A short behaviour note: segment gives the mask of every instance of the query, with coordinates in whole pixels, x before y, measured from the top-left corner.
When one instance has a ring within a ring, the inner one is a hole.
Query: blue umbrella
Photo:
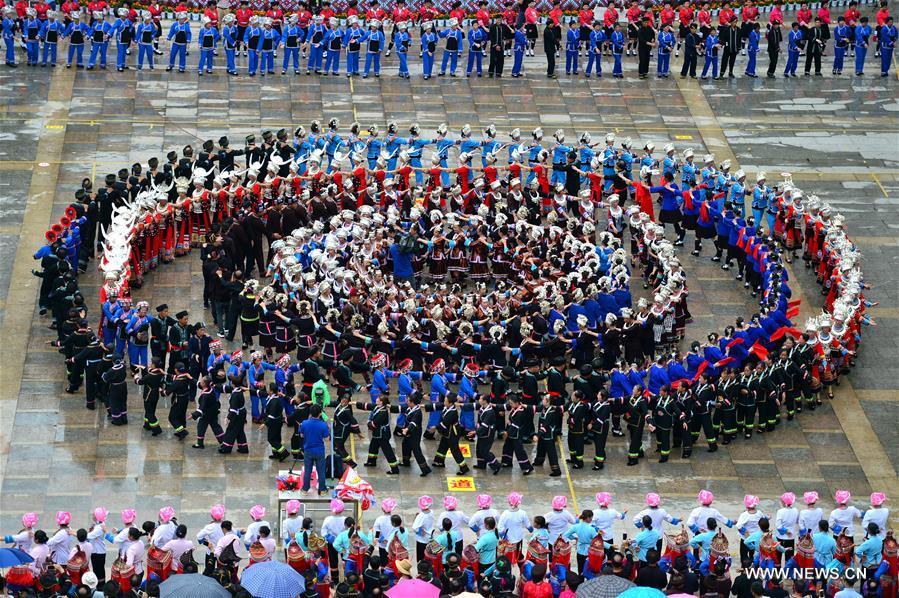
[[[664,598],[665,594],[657,589],[649,587],[634,587],[625,591],[619,595],[619,598]]]
[[[35,560],[28,553],[17,548],[0,548],[0,568],[5,568],[12,567],[33,562]]]
[[[252,564],[252,566],[244,570],[239,584],[256,598],[296,598],[304,592],[305,586],[305,581],[302,575],[286,564],[274,561]]]

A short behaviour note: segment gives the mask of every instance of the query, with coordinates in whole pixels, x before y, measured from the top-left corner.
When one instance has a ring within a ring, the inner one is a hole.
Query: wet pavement
[[[60,216],[83,176],[101,180],[104,174],[226,133],[235,143],[248,133],[339,117],[343,123],[421,122],[425,137],[442,121],[454,131],[469,122],[476,133],[493,122],[504,140],[509,129],[543,127],[548,137],[559,127],[571,138],[586,129],[598,140],[608,131],[633,138],[635,148],[647,141],[735,159],[753,181],[756,170],[765,170],[773,180],[787,170],[807,193],[816,193],[846,215],[850,234],[862,248],[870,299],[881,303],[871,312],[878,326],[866,328],[858,366],[838,390],[835,401],[748,442],[741,440],[711,456],[699,449],[689,462],[676,457],[664,465],[647,458],[639,467],[626,468],[623,439],[611,439],[607,467],[603,472],[575,471],[560,478],[504,472],[497,477],[474,474],[476,491],[458,494],[463,509],[473,511],[476,492],[505,496],[511,488],[524,493],[528,513],[543,513],[554,494],[568,495],[572,507],[591,508],[595,491],[612,491],[617,507],[639,510],[644,492],[660,491],[670,512],[685,516],[700,488],[714,490],[723,513],[736,518],[745,492],[762,496],[762,509],[774,510],[781,492],[814,490],[829,498],[837,487],[850,489],[861,505],[872,488],[896,495],[899,452],[899,129],[896,78],[812,78],[702,82],[679,80],[545,79],[540,59],[527,66],[528,78],[401,80],[383,74],[381,80],[277,76],[262,81],[216,73],[197,82],[195,74],[88,72],[70,70],[0,69],[0,323],[5,356],[0,369],[0,531],[17,531],[20,512],[37,511],[48,528],[55,510],[71,510],[76,526],[86,525],[89,509],[101,503],[113,512],[135,506],[141,519],[152,519],[160,506],[171,503],[193,533],[206,521],[208,505],[223,501],[235,521],[245,524],[247,507],[259,502],[275,510],[277,465],[266,459],[264,434],[254,426],[250,434],[251,454],[223,457],[210,448],[200,452],[166,434],[152,440],[138,425],[140,400],[133,387],[130,399],[131,425],[117,429],[83,406],[83,399],[64,394],[63,358],[45,344],[55,336],[35,308],[38,280],[28,274],[48,224]],[[713,262],[685,254],[694,321],[687,338],[700,338],[753,311],[750,296]],[[190,310],[192,321],[212,319],[201,307],[199,257],[195,254],[155,271],[135,297]],[[447,481],[441,473],[421,480],[414,469],[394,479],[384,475],[383,468],[361,470],[380,496],[397,496],[401,512],[411,519],[419,494],[447,494]],[[803,271],[795,273],[805,316],[822,303],[813,280]],[[81,279],[96,322],[96,271]],[[432,456],[436,445],[426,440],[425,453]]]

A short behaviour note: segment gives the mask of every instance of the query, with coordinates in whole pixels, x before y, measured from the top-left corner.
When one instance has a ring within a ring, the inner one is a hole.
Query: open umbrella
[[[33,562],[35,560],[28,553],[17,548],[0,548],[0,568],[5,568],[12,567]]]
[[[585,582],[578,587],[576,594],[577,598],[616,598],[621,594],[631,588],[635,588],[635,584],[623,578],[613,575],[602,575]]]
[[[256,563],[244,570],[240,580],[241,586],[251,593],[256,598],[295,598],[303,593],[305,586],[305,581],[302,575],[286,564],[274,561]]]
[[[159,586],[160,592],[160,598],[182,598],[186,596],[193,598],[231,598],[231,593],[211,578],[198,574],[180,574],[171,576]]]
[[[437,598],[441,590],[432,584],[419,579],[409,579],[401,581],[393,587],[389,589],[386,593],[389,598]]]
[[[627,590],[621,594],[621,598],[664,598],[665,594],[661,591],[655,588],[638,586],[639,587],[634,587]]]

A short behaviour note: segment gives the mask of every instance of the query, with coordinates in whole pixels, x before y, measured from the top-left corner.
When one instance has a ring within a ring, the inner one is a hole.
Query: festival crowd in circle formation
[[[659,157],[650,141],[637,156],[630,140],[608,135],[598,143],[587,132],[569,146],[561,129],[547,149],[539,128],[525,141],[516,129],[503,144],[491,125],[478,140],[466,124],[455,140],[441,124],[434,139],[424,139],[414,123],[407,138],[398,137],[398,124],[389,122],[385,138],[374,124],[363,137],[356,122],[345,135],[334,118],[328,124],[264,133],[235,151],[226,137],[175,153],[108,175],[98,191],[87,178],[61,221],[47,231],[47,244],[38,251],[41,313],[50,310],[67,370],[67,393],[84,392],[87,409],[103,408],[112,425],[128,424],[127,388],[132,378],[142,388],[143,426],[154,437],[164,432],[156,412],[160,400],[169,397],[168,423],[178,441],[188,437],[189,418],[197,420],[195,448],[247,453],[246,420],[265,424],[272,459],[303,458],[324,492],[324,454],[304,455],[303,422],[325,413],[332,421],[310,435],[331,438],[331,453],[355,467],[347,446],[350,435],[363,436],[353,410],[367,412],[368,468],[383,454],[391,475],[416,461],[422,477],[454,458],[462,475],[471,471],[458,443],[468,438],[475,443],[475,468],[497,473],[516,464],[526,476],[548,461],[550,477],[562,475],[557,440],[565,433],[571,468],[603,470],[608,436],[628,436],[628,466],[644,459],[643,436],[648,430],[661,463],[678,447],[686,459],[703,436],[710,453],[738,438],[774,431],[782,420],[818,406],[853,365],[863,325],[871,324],[858,250],[845,234],[843,217],[814,195],[806,197],[789,176],[773,189],[762,172],[751,189],[743,172],[706,154],[698,164],[689,148],[679,157],[670,143]],[[687,278],[679,256],[688,234],[693,236],[692,259],[701,259],[704,240],[715,243],[711,260],[731,272],[758,301],[759,310],[679,351],[689,318]],[[160,304],[152,316],[148,302],[131,300],[151,270],[195,251],[202,255],[203,299],[214,328]],[[799,311],[784,264],[795,260],[816,273],[825,307],[799,330],[792,321]],[[97,249],[103,278],[98,318],[90,319],[91,304],[78,290],[78,279]],[[440,440],[430,463],[422,451],[422,438]],[[632,276],[636,276],[650,297],[632,300]],[[229,353],[224,346],[239,334],[243,346]],[[435,148],[422,167],[422,150]],[[342,465],[328,464],[336,478]],[[363,391],[371,400],[352,402]]]
[[[751,0],[733,8],[726,0],[720,8],[707,2],[665,2],[661,8],[649,2],[612,2],[601,11],[590,2],[582,3],[576,15],[566,18],[558,0],[545,16],[527,1],[508,2],[504,10],[491,13],[487,0],[481,0],[475,14],[467,13],[457,1],[445,20],[428,0],[416,8],[398,0],[389,13],[375,0],[363,7],[353,4],[341,19],[327,2],[311,11],[303,1],[296,12],[285,13],[275,0],[263,15],[256,14],[245,0],[235,12],[221,15],[214,0],[210,1],[198,29],[194,31],[184,2],[175,7],[175,20],[164,33],[162,19],[164,8],[156,0],[140,13],[129,1],[114,9],[103,0],[90,0],[84,13],[76,0],[66,0],[57,11],[43,0],[20,0],[4,9],[2,25],[6,65],[16,67],[16,37],[20,38],[27,66],[56,66],[59,45],[67,41],[66,68],[106,69],[110,45],[115,43],[115,68],[120,72],[133,66],[153,70],[163,34],[170,46],[167,70],[187,71],[187,53],[195,43],[199,56],[197,75],[212,74],[221,47],[227,73],[236,76],[242,48],[248,76],[294,73],[380,77],[382,58],[396,52],[398,77],[410,79],[409,54],[420,58],[423,79],[450,74],[482,77],[486,61],[488,77],[502,77],[506,58],[512,58],[511,77],[522,77],[525,58],[534,55],[540,36],[547,63],[547,77],[555,77],[556,61],[564,53],[566,75],[602,76],[603,61],[613,78],[624,78],[622,63],[629,56],[637,57],[639,78],[648,78],[653,54],[657,61],[656,77],[668,78],[672,57],[684,52],[681,77],[696,77],[699,58],[703,59],[701,79],[733,77],[737,56],[746,56],[745,76],[756,78],[757,55],[764,49],[768,56],[767,76],[774,79],[782,53],[786,55],[783,77],[795,77],[804,56],[804,74],[822,75],[822,61],[830,41],[833,45],[832,75],[841,75],[847,58],[849,71],[863,77],[867,55],[872,45],[882,78],[888,75],[898,34],[885,0],[881,0],[873,22],[861,14],[855,0],[833,21],[827,0],[814,13],[806,2],[800,3],[794,21],[784,24],[783,2],[777,1],[763,24],[759,9]],[[132,48],[136,48],[136,61],[131,61]]]
[[[803,492],[801,511],[792,492],[782,493],[776,513],[763,512],[758,496],[745,495],[744,510],[735,521],[724,516],[715,506],[712,492],[700,490],[698,504],[684,520],[666,511],[657,492],[645,495],[645,506],[630,520],[637,531],[633,538],[613,530],[613,524],[628,519],[628,510],[615,510],[610,492],[596,493],[596,508],[572,514],[566,496],[555,496],[545,515],[532,515],[544,505],[524,505],[522,493],[510,492],[504,511],[493,507],[491,495],[477,495],[477,511],[467,516],[454,496],[445,496],[439,515],[431,496],[420,496],[412,525],[399,514],[396,498],[381,499],[381,513],[366,527],[346,512],[345,502],[335,497],[330,503],[330,514],[319,521],[303,515],[300,500],[288,500],[280,531],[276,533],[259,503],[249,509],[249,522],[243,529],[227,518],[224,504],[211,507],[209,521],[193,539],[170,505],[160,509],[157,520],[139,523],[133,508],[121,511],[122,528],[112,526],[107,508],[95,506],[86,527],[75,530],[70,512],[58,511],[53,536],[39,528],[37,513],[24,513],[20,532],[4,537],[34,560],[11,569],[4,581],[12,591],[35,590],[39,596],[69,595],[78,597],[159,596],[167,578],[201,572],[215,579],[235,596],[324,598],[378,596],[394,586],[416,578],[437,587],[428,592],[416,586],[417,595],[455,596],[472,591],[486,597],[563,598],[624,595],[633,586],[657,589],[657,593],[637,593],[633,596],[785,597],[790,596],[895,597],[899,562],[884,492],[872,492],[868,510],[856,508],[847,490],[835,491],[835,507],[826,518],[816,491]],[[295,593],[250,586],[251,567],[282,557],[287,564],[280,575],[302,577]],[[736,527],[740,535],[738,558],[723,530]],[[115,555],[107,580],[106,557],[110,547]],[[856,545],[856,523],[860,518],[862,540]]]

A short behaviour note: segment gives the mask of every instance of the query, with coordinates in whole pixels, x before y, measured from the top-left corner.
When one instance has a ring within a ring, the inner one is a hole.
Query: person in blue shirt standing
[[[236,24],[236,17],[232,14],[228,14],[223,17],[223,25],[221,33],[223,40],[226,57],[226,67],[228,75],[238,75],[235,62],[237,45],[240,41]]]
[[[623,78],[622,63],[622,56],[624,52],[626,41],[625,35],[621,30],[620,24],[616,22],[612,33],[609,42],[610,43],[614,60],[613,73],[613,78]]]
[[[272,20],[267,17],[262,18],[263,30],[259,40],[258,50],[260,55],[260,63],[259,68],[260,76],[264,77],[267,74],[274,74],[274,52],[280,41],[280,37],[277,30],[273,28]]]
[[[791,30],[788,35],[788,56],[784,72],[784,77],[796,77],[796,70],[798,66],[799,58],[804,44],[803,35],[798,22],[793,22]]]
[[[869,44],[869,39],[872,33],[872,29],[868,23],[868,17],[862,17],[859,24],[855,30],[855,66],[856,76],[864,76],[864,64]]]
[[[525,24],[522,22],[515,30],[513,38],[513,64],[511,76],[516,78],[522,76],[523,57],[528,46],[528,42],[525,30]]]
[[[300,434],[303,439],[304,459],[304,471],[302,491],[306,493],[310,490],[312,470],[314,466],[317,475],[318,485],[318,494],[322,495],[326,492],[325,441],[331,437],[328,425],[321,419],[322,407],[314,403],[310,409],[310,417],[300,424]]]
[[[91,71],[98,62],[101,69],[106,70],[108,44],[112,30],[111,25],[105,21],[103,14],[98,11],[93,12],[94,22],[91,28],[91,36],[92,44],[87,69]]]
[[[43,43],[41,66],[47,66],[49,56],[49,63],[51,67],[55,67],[57,62],[57,48],[59,39],[63,36],[64,26],[58,19],[58,13],[55,11],[49,11],[47,20],[43,23],[40,33],[40,37]]]
[[[869,570],[869,576],[873,579],[875,570],[876,571],[882,560],[883,548],[883,539],[880,535],[880,528],[877,523],[870,522],[866,528],[867,538],[861,545],[855,548],[855,554],[858,559],[859,566]]]
[[[553,168],[551,178],[551,184],[555,185],[559,183],[565,184],[567,157],[572,148],[564,144],[565,136],[563,130],[559,129],[554,134],[555,143],[552,149],[552,160]]]
[[[889,17],[880,29],[878,33],[878,42],[880,50],[881,64],[881,77],[887,77],[892,61],[895,45],[899,36],[899,32],[894,24],[893,18]]]
[[[37,66],[39,57],[39,52],[41,23],[37,16],[36,9],[28,7],[26,17],[22,22],[23,36],[25,41],[26,55],[26,62],[28,66]],[[91,56],[95,56],[95,52],[92,48]]]
[[[15,33],[17,29],[16,14],[14,7],[10,6],[3,7],[2,30],[2,36],[5,46],[5,63],[7,67],[16,68],[15,55],[16,44],[15,39]]]
[[[415,170],[416,183],[420,185],[423,182],[424,174],[422,170],[422,162],[423,148],[431,144],[433,140],[420,138],[420,125],[414,122],[409,129],[410,136],[406,141],[408,146],[409,162],[410,166]]]
[[[281,75],[286,74],[288,67],[292,60],[294,73],[299,75],[299,47],[304,39],[304,34],[302,29],[298,24],[298,16],[295,14],[289,17],[287,25],[282,31],[282,35],[279,43],[284,46],[284,51]]]
[[[188,21],[188,16],[186,12],[180,12],[176,14],[177,20],[171,27],[167,39],[172,43],[170,53],[169,64],[166,70],[171,71],[174,67],[176,59],[178,60],[178,71],[184,74],[186,67],[186,50],[191,41],[191,30]]]
[[[119,17],[113,22],[112,29],[112,36],[114,36],[116,41],[116,65],[117,71],[121,72],[127,69],[127,58],[131,44],[134,38],[133,31],[133,24],[130,18],[130,14],[127,8],[120,8],[117,13]],[[156,26],[152,20],[152,16],[149,12],[145,12],[143,18],[143,24],[151,26],[152,32],[152,39],[150,43],[156,40],[157,32]],[[140,52],[144,37],[140,35],[136,38],[138,41],[138,70],[142,65]],[[152,57],[149,61],[151,70],[153,68]],[[153,52],[151,48],[150,55],[152,56]],[[145,31],[139,27],[139,31]]]
[[[712,78],[718,78],[718,50],[724,46],[720,43],[716,30],[712,30],[705,39],[705,59],[701,79],[708,80],[708,73],[710,66],[712,71]]]
[[[641,562],[641,566],[646,565],[648,551],[656,549],[658,544],[661,540],[661,536],[658,530],[653,529],[653,525],[652,518],[648,515],[644,515],[641,521],[642,525],[642,529],[635,537],[633,541],[634,553],[637,559]]]
[[[216,27],[214,27],[211,21],[208,17],[203,17],[203,26],[198,34],[198,44],[200,51],[200,57],[198,67],[198,76],[202,76],[205,67],[206,72],[211,74],[213,71],[213,58],[221,35]]]
[[[380,65],[381,53],[384,46],[385,36],[380,30],[380,21],[376,19],[369,22],[369,31],[367,39],[365,66],[362,78],[364,79],[368,77],[369,73],[373,68],[375,78],[380,77]]]
[[[574,74],[578,75],[578,61],[580,46],[580,33],[577,20],[571,20],[569,23],[569,29],[566,34],[565,48],[566,62],[566,75]]]
[[[576,540],[576,558],[579,573],[583,576],[586,572],[587,559],[590,546],[597,535],[598,531],[592,524],[594,513],[589,509],[585,509],[581,514],[579,518],[579,522],[569,528],[561,537],[568,541]]]
[[[408,282],[414,286],[415,284],[414,273],[412,265],[413,252],[407,250],[399,245],[399,235],[390,247],[390,252],[393,262],[393,273],[394,277],[397,282]]]
[[[340,29],[339,22],[336,17],[332,17],[329,21],[329,28],[327,32],[325,44],[326,52],[323,72],[326,76],[330,72],[333,76],[337,76],[339,72],[340,56],[343,43],[343,36],[344,32]]]
[[[746,50],[748,56],[748,60],[745,72],[745,75],[751,78],[757,78],[756,67],[757,55],[759,51],[760,33],[760,26],[758,23],[754,23],[748,35]]]
[[[658,36],[657,40],[658,52],[657,76],[661,78],[668,78],[670,66],[670,58],[676,42],[674,34],[672,33],[670,24],[666,24],[663,30]]]
[[[143,22],[136,27],[136,37],[138,44],[137,70],[142,70],[145,59],[150,70],[154,70],[154,48],[153,44],[155,40],[156,26],[153,22],[151,14],[148,12],[143,15]],[[118,70],[123,70],[126,57],[126,47],[119,41],[121,33],[118,26],[114,25],[114,33],[117,39],[117,66]],[[121,18],[115,22],[119,23]]]
[[[843,16],[838,16],[838,23],[833,32],[834,46],[834,58],[832,74],[837,75],[842,74],[845,55],[852,43],[852,33],[849,27],[845,24],[845,20]]]
[[[585,76],[589,79],[595,63],[595,67],[597,78],[602,76],[601,60],[603,49],[607,41],[606,35],[601,22],[595,21],[587,46],[587,64],[585,72]]]
[[[367,37],[366,32],[362,29],[356,16],[352,16],[347,19],[349,27],[344,33],[343,44],[347,49],[347,68],[346,73],[347,77],[358,76],[360,72],[359,61],[359,54],[362,44]]]
[[[396,24],[397,33],[394,36],[394,43],[396,47],[399,64],[398,73],[399,77],[409,79],[410,75],[408,67],[408,50],[412,41],[411,35],[407,31],[408,24],[405,20]],[[421,172],[416,172],[417,176],[420,176]]]
[[[464,34],[459,28],[459,24],[456,18],[449,19],[449,28],[440,32],[439,37],[446,38],[446,45],[442,55],[441,69],[437,76],[445,76],[448,64],[450,68],[450,76],[456,77],[456,73],[459,53],[461,52],[461,47]]]
[[[423,69],[423,77],[426,81],[432,77],[433,68],[437,46],[439,37],[435,30],[433,22],[429,21],[422,24],[423,33],[421,38]]]
[[[72,21],[66,29],[65,36],[69,38],[69,44],[66,68],[71,68],[73,58],[75,59],[77,68],[83,68],[83,57],[85,40],[90,31],[88,25],[82,22],[80,12],[76,11],[71,14]]]
[[[487,31],[479,24],[477,24],[469,30],[468,37],[468,59],[466,71],[466,77],[470,77],[474,66],[476,65],[478,78],[482,76],[482,67],[483,51],[484,45],[487,40]]]

